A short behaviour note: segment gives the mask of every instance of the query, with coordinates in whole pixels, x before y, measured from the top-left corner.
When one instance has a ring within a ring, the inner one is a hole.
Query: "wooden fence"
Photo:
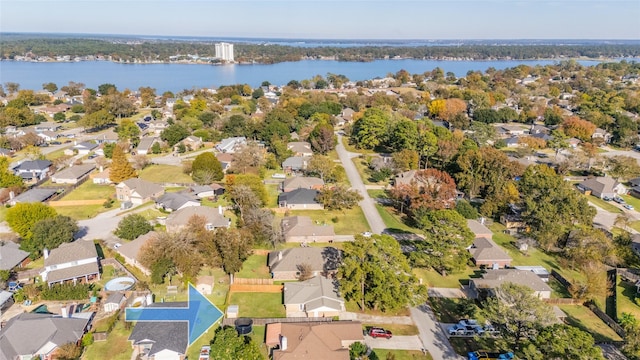
[[[257,278],[241,278],[235,277],[234,280],[234,284],[243,285],[273,285],[273,279]]]
[[[583,305],[584,301],[579,299],[567,298],[552,298],[548,299],[544,299],[544,302],[551,305]]]
[[[49,205],[53,207],[77,206],[88,205],[101,205],[103,204],[108,200],[104,199],[94,199],[92,200],[65,200],[49,201]]]
[[[617,322],[596,306],[593,302],[590,301],[584,304],[597,316],[604,322],[620,336],[623,338],[625,337],[625,333],[623,329]]]
[[[231,284],[230,287],[230,293],[235,292],[257,292],[274,293],[278,293],[283,291],[283,285],[261,285],[239,284]]]
[[[333,322],[333,319],[330,317],[326,318],[314,317],[290,317],[286,318],[251,318],[253,321],[253,325],[262,326],[273,323],[320,323]],[[223,326],[234,326],[236,318],[224,318],[222,322]]]

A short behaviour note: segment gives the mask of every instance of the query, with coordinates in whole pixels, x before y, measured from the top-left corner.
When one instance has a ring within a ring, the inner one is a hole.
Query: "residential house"
[[[2,290],[0,290],[0,312],[1,312],[10,307],[14,302],[14,300],[13,293],[8,291]],[[2,352],[1,354],[0,352],[0,356],[3,356]],[[1,342],[0,345],[2,345]]]
[[[100,278],[98,257],[95,245],[92,241],[79,240],[69,243],[64,243],[57,248],[50,251],[50,255],[45,248],[44,255],[44,269],[40,274],[43,280],[50,286],[56,283],[63,283],[67,281],[71,281],[75,284],[79,281],[83,281],[87,282],[91,280]]]
[[[96,168],[94,164],[83,164],[79,165],[74,165],[67,168],[54,174],[51,178],[52,182],[58,184],[76,184],[89,176],[90,173]]]
[[[285,179],[281,186],[281,190],[284,192],[290,192],[297,189],[306,189],[321,190],[325,184],[323,180],[319,178],[313,177],[295,176],[290,178]]]
[[[180,210],[188,207],[201,205],[199,199],[194,198],[191,194],[179,192],[180,193],[166,193],[156,199],[156,207],[171,212]]]
[[[284,294],[284,303],[287,317],[329,317],[338,316],[341,312],[345,311],[344,299],[339,295],[337,281],[321,276],[315,276],[309,280],[298,282],[290,282],[286,283],[283,290]]]
[[[484,225],[484,219],[481,219],[481,221],[473,220],[472,219],[468,219],[467,221],[467,225],[470,230],[474,233],[474,237],[477,238],[492,238],[493,234],[493,232],[488,228]]]
[[[533,294],[541,299],[549,299],[551,295],[551,288],[539,277],[533,271],[512,269],[492,269],[485,272],[481,278],[474,278],[470,279],[470,289],[476,298],[479,297],[492,296],[494,289],[506,283],[512,283],[526,286],[532,289]]]
[[[355,113],[356,112],[352,109],[350,108],[346,108],[344,109],[343,109],[340,115],[346,122],[352,122],[353,118],[353,116]]]
[[[574,137],[570,138],[567,141],[569,145],[572,149],[576,149],[581,142],[581,140]]]
[[[9,203],[12,207],[13,206],[18,203],[46,202],[47,201],[57,194],[57,190],[50,188],[39,188],[35,187],[24,192],[12,198],[10,198]]]
[[[72,148],[73,150],[77,150],[77,153],[81,155],[87,155],[91,152],[98,148],[99,145],[93,142],[89,141],[83,141],[85,142],[76,143]]]
[[[37,133],[46,131],[51,132],[56,132],[61,129],[62,126],[58,123],[52,122],[44,122],[35,126],[34,129]]]
[[[304,216],[293,216],[283,218],[281,224],[282,233],[285,240],[285,242],[296,242],[300,243],[319,242],[333,242],[335,238],[334,229],[332,225],[320,225],[314,224],[310,217]]]
[[[505,124],[500,126],[504,133],[505,133],[512,136],[521,136],[528,132],[528,130],[524,127],[520,125],[513,125]]]
[[[13,155],[13,151],[8,149],[2,148],[0,148],[0,156],[7,157],[11,157]]]
[[[28,181],[34,181],[36,182],[44,179],[48,176],[51,169],[52,162],[48,160],[29,160],[21,163],[13,169],[16,175],[20,176],[23,180]]]
[[[96,173],[91,176],[92,179],[94,184],[106,185],[111,184],[110,175],[110,168],[104,169],[100,166],[100,172]]]
[[[618,195],[625,194],[627,190],[624,186],[612,177],[595,177],[593,178],[589,178],[578,184],[577,187],[580,191],[588,195],[590,194],[599,198],[606,198],[604,197],[613,198]]]
[[[174,150],[178,151],[177,150],[177,148],[178,144],[183,144],[187,150],[188,151],[196,150],[203,146],[203,142],[201,138],[194,136],[188,136],[188,137],[184,139],[177,144],[174,146]]]
[[[289,142],[287,145],[287,149],[291,150],[293,152],[294,156],[303,157],[310,157],[314,154],[311,148],[311,144],[307,142]]]
[[[233,154],[229,153],[217,153],[215,156],[221,164],[223,172],[225,172],[226,173],[229,168],[231,168],[232,163],[234,158]]]
[[[55,358],[55,354],[59,347],[69,343],[79,343],[84,335],[89,330],[93,313],[79,313],[66,317],[53,314],[41,314],[24,312],[10,319],[0,331],[0,359],[5,360],[39,359],[50,360]]]
[[[180,321],[160,321],[146,322],[140,321],[135,323],[131,334],[128,339],[131,342],[135,352],[139,354],[141,360],[185,360],[187,348],[189,344],[189,331],[188,322]],[[163,303],[152,303],[147,307],[159,307],[184,308],[188,307],[188,302],[165,302]]]
[[[145,234],[141,235],[132,241],[126,242],[120,246],[117,250],[119,254],[123,257],[126,263],[139,269],[146,275],[150,275],[152,273],[138,261],[138,256],[141,248],[145,244],[151,239],[158,235],[158,232],[152,231]]]
[[[549,271],[545,268],[542,266],[537,265],[539,266],[514,266],[515,269],[520,270],[530,271],[537,275],[543,282],[548,283],[550,275]]]
[[[332,247],[298,247],[270,252],[268,256],[268,264],[273,280],[298,280],[301,274],[300,268],[303,264],[308,266],[313,276],[321,275],[329,277],[335,274],[341,262],[341,255],[340,251]]]
[[[533,124],[529,130],[529,134],[533,135],[538,134],[550,134],[551,130],[547,127],[543,125],[537,124]]]
[[[156,136],[160,136],[163,131],[169,126],[168,122],[161,120],[155,120],[148,123],[148,128],[150,133],[154,134]]]
[[[18,244],[10,241],[0,241],[0,271],[9,271],[17,267],[22,267],[30,262],[28,257],[29,253],[20,249]]]
[[[289,192],[281,193],[278,197],[278,201],[279,207],[284,208],[295,210],[319,210],[324,209],[323,204],[319,203],[316,199],[319,193],[317,190],[305,189],[297,189]]]
[[[222,185],[215,183],[210,184],[212,185],[194,185],[189,188],[189,192],[193,195],[200,199],[205,198],[210,198],[219,196],[224,194],[225,189]]]
[[[42,140],[46,142],[50,142],[55,140],[60,136],[58,133],[49,131],[43,131],[41,132],[37,132],[37,136],[38,136],[43,139]]]
[[[505,139],[504,140],[505,144],[507,148],[517,148],[521,146],[520,139],[517,137],[509,137]]]
[[[215,146],[217,150],[223,153],[229,153],[233,154],[242,146],[246,145],[247,141],[245,137],[231,137],[223,139],[220,143]]]
[[[111,128],[99,134],[95,137],[95,141],[99,144],[114,143],[114,144],[118,142],[119,141],[119,137],[117,133],[115,132],[113,128]]]
[[[612,140],[612,135],[605,130],[597,127],[591,137],[593,139],[601,139],[604,143],[608,143]]]
[[[119,183],[116,187],[116,195],[118,200],[122,202],[128,201],[135,205],[140,205],[150,201],[163,195],[164,193],[164,188],[160,185],[138,178],[131,178]]]
[[[224,216],[223,208],[220,206],[216,208],[201,206],[192,206],[170,213],[166,220],[166,229],[170,232],[178,232],[187,226],[190,219],[194,216],[205,217],[205,226],[207,230],[212,230],[223,227],[228,228],[232,221]]]
[[[154,144],[160,142],[158,138],[156,137],[145,137],[140,140],[140,142],[136,150],[138,154],[142,155],[146,155],[151,153],[151,149]]]
[[[305,170],[307,168],[310,157],[306,157],[294,156],[295,157],[290,157],[284,160],[282,164],[282,169],[288,174]]]
[[[477,237],[474,241],[471,247],[468,248],[474,262],[477,266],[495,268],[493,269],[508,267],[511,265],[512,259],[504,250],[491,239],[486,237]]]
[[[119,292],[112,292],[106,299],[103,303],[103,309],[105,313],[109,313],[114,312],[123,307],[124,303],[126,302],[126,298],[124,294]]]
[[[631,248],[634,253],[639,256],[640,256],[640,234],[633,234],[632,237]]]
[[[356,342],[365,342],[361,322],[343,321],[335,322],[311,323],[267,323],[265,344],[272,350],[272,360],[298,359],[313,360],[350,360],[349,347]]]

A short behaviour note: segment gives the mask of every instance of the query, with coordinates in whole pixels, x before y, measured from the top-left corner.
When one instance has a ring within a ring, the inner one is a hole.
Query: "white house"
[[[75,284],[79,281],[83,281],[87,282],[91,280],[100,278],[98,257],[95,245],[90,241],[79,240],[69,243],[65,243],[54,249],[49,253],[45,248],[44,255],[44,269],[40,274],[43,280],[50,286],[56,283],[63,283],[67,281],[71,281]]]

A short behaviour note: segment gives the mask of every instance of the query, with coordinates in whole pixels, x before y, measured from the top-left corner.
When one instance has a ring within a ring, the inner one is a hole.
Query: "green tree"
[[[42,86],[43,90],[49,91],[49,92],[53,93],[57,91],[58,89],[57,85],[56,84],[52,82],[47,82],[49,83],[44,83]]]
[[[115,130],[118,135],[119,140],[127,142],[135,147],[137,146],[140,140],[140,129],[137,124],[133,121],[129,119],[122,119],[120,123]]]
[[[394,152],[405,150],[415,150],[418,143],[418,128],[415,122],[407,119],[402,119],[396,123],[392,130],[388,139],[388,147]]]
[[[388,114],[377,108],[371,108],[366,110],[362,117],[354,123],[351,135],[351,140],[358,148],[367,149],[372,149],[386,142],[390,118]]]
[[[220,264],[224,271],[230,275],[231,283],[233,283],[233,274],[241,270],[244,261],[247,259],[251,252],[251,243],[247,234],[237,229],[218,228],[215,232],[214,239],[218,253],[220,257]]]
[[[111,167],[110,170],[109,177],[112,182],[117,184],[123,181],[136,176],[135,170],[131,164],[128,160],[121,145],[116,145],[113,152]]]
[[[142,235],[143,235],[154,229],[152,226],[141,214],[132,214],[126,216],[119,222],[114,234],[120,238],[128,240],[133,240]]]
[[[66,116],[65,113],[61,112],[57,112],[59,113],[55,113],[53,117],[54,121],[59,122],[64,122],[66,120]]]
[[[32,231],[35,224],[40,221],[46,219],[56,217],[56,211],[51,207],[43,203],[19,203],[8,209],[6,213],[6,221],[15,233],[16,232],[23,239],[30,239],[33,235]]]
[[[558,130],[553,130],[551,133],[551,138],[547,142],[547,146],[555,151],[555,156],[557,156],[563,149],[567,149],[569,147],[568,138],[562,131]]]
[[[237,331],[232,327],[219,327],[216,331],[215,337],[211,343],[210,357],[213,359],[222,360],[234,360],[238,359],[253,360],[263,360],[264,358],[258,346],[250,337],[238,335]]]
[[[605,162],[609,174],[620,181],[625,181],[635,177],[640,176],[640,166],[635,158],[628,156],[620,155],[616,155],[618,156],[607,157]]]
[[[315,154],[309,160],[307,167],[306,172],[310,174],[316,175],[325,181],[328,181],[336,166],[335,162],[328,157],[323,155]]]
[[[192,177],[195,182],[201,185],[210,184],[215,181],[220,181],[224,176],[221,163],[212,152],[204,152],[196,157],[192,165]]]
[[[41,256],[43,249],[47,249],[52,250],[64,243],[70,242],[74,240],[74,235],[78,230],[77,222],[68,216],[57,215],[54,217],[42,219],[34,224],[32,230],[32,237],[24,239],[21,244],[21,248],[26,251],[30,252],[30,258],[35,259]]]
[[[367,309],[386,311],[398,309],[423,302],[426,298],[426,288],[418,284],[417,278],[412,274],[411,269],[397,242],[393,237],[386,235],[375,235],[368,237],[357,235],[354,241],[345,243],[343,251],[343,261],[338,273],[342,293],[346,300],[355,300],[362,310]]]
[[[578,328],[564,324],[555,324],[544,328],[528,346],[523,349],[524,358],[532,360],[558,359],[577,360],[604,360],[602,350],[596,345],[592,336],[587,332],[583,331]]]
[[[465,268],[470,258],[469,252],[466,249],[472,244],[474,237],[473,233],[468,228],[466,219],[456,211],[452,210],[439,210],[429,211],[425,209],[420,209],[415,216],[415,221],[425,236],[425,240],[413,242],[415,250],[410,253],[409,257],[416,266],[427,266],[432,267],[436,270],[445,275],[450,272],[456,272]]]
[[[486,298],[482,312],[485,317],[502,335],[496,341],[505,349],[513,348],[517,351],[521,350],[522,345],[529,339],[535,338],[543,327],[551,324],[555,318],[551,307],[535,296],[533,290],[525,286],[511,283],[506,283],[493,290],[496,295]]]
[[[419,154],[414,150],[405,149],[398,152],[392,153],[392,157],[394,166],[396,170],[403,171],[414,170],[419,168]]]
[[[22,178],[16,175],[8,169],[9,165],[8,157],[0,157],[0,188],[22,187],[23,183]]]
[[[350,190],[347,186],[340,184],[333,186],[325,186],[318,194],[317,200],[324,205],[325,208],[331,210],[337,210],[350,209],[357,205],[363,198],[357,190]]]
[[[313,149],[318,152],[322,154],[326,154],[335,148],[336,140],[335,138],[333,126],[326,121],[322,121],[316,125],[309,135],[309,141]]]
[[[257,200],[252,206],[263,207],[267,203],[269,198],[265,187],[261,177],[253,174],[240,174],[238,175],[232,175],[227,177],[227,191],[232,201],[237,202],[239,198],[237,193],[234,188],[244,186],[248,187],[255,195]]]
[[[79,125],[84,127],[88,129],[96,129],[101,128],[114,123],[115,119],[114,115],[110,113],[105,109],[102,109],[95,112],[86,114],[83,117],[78,123]]]
[[[190,135],[189,131],[181,124],[172,124],[166,128],[161,134],[161,139],[167,142],[169,146],[173,146]]]
[[[118,145],[114,143],[107,143],[103,145],[103,150],[104,154],[107,159],[112,159],[114,151],[114,150]]]
[[[479,216],[479,214],[475,207],[472,206],[468,201],[460,199],[456,203],[455,210],[466,219],[477,219]]]
[[[630,313],[623,312],[620,317],[619,322],[625,332],[624,343],[622,350],[629,358],[634,359],[640,359],[640,322],[635,316]]]

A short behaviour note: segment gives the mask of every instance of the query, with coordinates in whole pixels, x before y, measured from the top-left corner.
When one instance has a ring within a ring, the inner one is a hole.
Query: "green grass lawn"
[[[426,268],[414,268],[413,272],[418,279],[422,279],[424,285],[431,287],[456,288],[461,288],[461,285],[467,285],[469,277],[477,277],[476,272],[477,271],[470,267],[466,267],[465,270],[459,273],[451,274],[444,276],[432,269]]]
[[[638,319],[640,319],[640,305],[633,300],[639,295],[636,287],[633,283],[624,281],[618,277],[618,281],[616,289],[617,293],[617,314],[619,318],[623,312],[629,313],[633,315]]]
[[[392,332],[393,335],[402,336],[418,335],[419,333],[417,326],[413,325],[391,324],[384,324],[366,323],[362,325],[365,330],[370,327],[381,327]]]
[[[177,301],[186,301],[188,297],[187,292],[187,288],[178,276],[173,277],[170,284],[167,280],[164,284],[156,285],[151,283],[147,276],[143,276],[149,285],[149,290],[151,290],[155,297],[154,302],[160,302],[163,300],[172,302]],[[226,306],[226,300],[229,289],[229,277],[221,268],[204,268],[200,271],[199,276],[214,276],[214,286],[211,294],[205,296],[210,300],[223,312]],[[174,295],[167,294],[167,285],[174,285],[178,287],[178,293]]]
[[[372,182],[370,170],[368,169],[367,162],[365,157],[358,157],[351,159],[354,164],[362,180],[365,185],[375,184],[379,184],[373,181]]]
[[[68,206],[54,207],[56,212],[60,215],[68,216],[76,220],[80,220],[92,218],[101,213],[115,208],[115,206],[110,209],[105,208],[103,205],[96,205]]]
[[[267,191],[268,197],[268,202],[266,205],[267,208],[277,208],[278,206],[278,197],[280,193],[279,186],[278,184],[266,184],[265,187]]]
[[[70,192],[61,199],[62,201],[69,200],[87,200],[106,199],[111,197],[115,197],[115,187],[111,185],[97,185],[90,181],[87,181],[81,185],[77,188]]]
[[[354,207],[353,209],[349,209],[342,211],[337,210],[333,211],[327,210],[290,210],[290,216],[309,216],[312,220],[317,222],[320,224],[333,225],[335,233],[339,235],[351,235],[361,233],[370,230],[368,223],[360,207]]]
[[[450,342],[456,353],[465,355],[465,359],[467,353],[472,351],[476,351],[480,349],[485,350],[492,352],[500,352],[501,349],[496,345],[496,339],[489,337],[479,337],[468,338],[454,337],[449,339]]]
[[[66,149],[67,148],[61,148],[45,155],[45,158],[48,160],[52,161],[65,155],[64,153]]]
[[[639,232],[640,232],[640,221],[634,221],[629,223],[628,222],[628,227],[633,229]]]
[[[236,273],[236,276],[240,278],[271,278],[267,264],[267,255],[251,255],[243,264],[242,268],[240,272]]]
[[[82,358],[84,360],[101,360],[105,359],[116,360],[130,360],[133,350],[131,344],[128,340],[131,330],[127,330],[125,329],[122,321],[118,321],[112,331],[108,336],[106,341],[96,342],[86,348]]]
[[[622,340],[616,333],[586,307],[581,305],[558,305],[560,309],[564,311],[567,315],[567,322],[568,324],[579,328],[590,333],[594,338],[596,342],[618,341]]]
[[[219,326],[213,326],[198,339],[192,345],[188,347],[187,352],[188,359],[199,359],[200,349],[205,345],[209,345],[213,340],[215,333]],[[249,336],[252,340],[257,343],[265,358],[268,358],[268,350],[264,344],[265,338],[265,326],[257,326],[253,325],[253,332]]]
[[[612,213],[617,213],[615,214],[623,213],[623,211],[617,207],[601,199],[591,195],[587,196],[585,195],[589,202],[590,202],[594,205]]]
[[[460,312],[458,309],[458,305],[462,302],[468,300],[457,298],[452,298],[430,297],[428,300],[436,316],[440,322],[449,323],[455,323],[459,321],[461,317]],[[476,315],[478,310],[476,305]]]
[[[367,192],[369,196],[373,199],[378,198],[388,198],[388,194],[387,194],[386,190],[378,189],[368,189]]]
[[[282,293],[232,293],[229,304],[239,305],[239,316],[244,317],[255,317],[272,318],[285,317],[285,309],[282,300]]]
[[[386,227],[389,231],[396,232],[405,232],[418,233],[422,232],[418,229],[413,228],[405,224],[403,220],[404,215],[400,215],[394,208],[385,206],[379,204],[375,204],[376,207]]]
[[[345,305],[346,311],[359,313],[371,315],[390,316],[410,316],[410,312],[408,307],[398,309],[394,311],[388,310],[390,311],[384,312],[379,310],[367,309],[363,311],[355,301],[351,300],[349,301],[345,301]]]
[[[44,257],[41,257],[37,259],[30,262],[25,266],[22,269],[28,270],[41,268],[44,267]]]
[[[621,195],[621,196],[625,201],[626,203],[631,205],[633,206],[635,211],[640,211],[640,199],[630,195]]]
[[[193,183],[192,178],[188,175],[183,173],[181,166],[163,165],[150,165],[144,169],[139,173],[139,177],[152,182],[161,183],[169,182],[174,183]]]
[[[433,360],[432,356],[428,353],[425,355],[421,351],[405,350],[396,350],[378,349],[374,349],[372,355],[375,354],[376,358],[380,360],[390,359],[399,360]],[[375,359],[370,354],[369,359]]]

